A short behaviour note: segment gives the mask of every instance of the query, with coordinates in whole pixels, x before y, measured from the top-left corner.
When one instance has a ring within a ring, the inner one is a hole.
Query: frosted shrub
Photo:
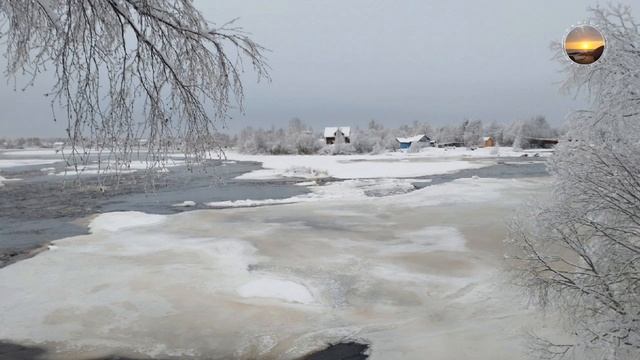
[[[319,152],[319,154],[324,155],[344,155],[355,154],[356,152],[355,148],[350,144],[333,144],[331,145],[327,145],[322,148]]]
[[[633,19],[629,8],[621,6],[592,9],[593,21],[607,38],[607,55],[591,66],[575,66],[566,59],[568,78],[566,88],[587,88],[592,95],[591,109],[574,113],[570,121],[566,140],[561,142],[550,161],[549,168],[554,180],[552,193],[545,202],[530,207],[515,219],[511,227],[510,257],[516,279],[528,292],[537,305],[558,315],[563,321],[564,333],[569,339],[560,343],[544,338],[536,338],[532,359],[638,360],[640,352],[640,187],[640,119],[640,78],[637,73],[640,68],[640,29]]]
[[[301,154],[305,155],[314,154],[318,152],[322,146],[322,143],[312,135],[308,134],[302,134],[296,137],[294,146],[297,154]]]
[[[376,139],[367,131],[356,129],[351,139],[351,143],[357,153],[361,153],[364,154],[372,152],[376,143]]]
[[[421,151],[422,145],[418,142],[413,142],[406,152],[411,153],[418,153]]]

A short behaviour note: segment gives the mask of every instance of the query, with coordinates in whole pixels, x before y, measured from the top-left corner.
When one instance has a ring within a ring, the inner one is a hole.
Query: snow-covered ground
[[[12,181],[17,181],[22,180],[18,178],[14,178],[8,179],[6,178],[1,175],[0,176],[0,187],[4,186],[4,183]]]
[[[61,176],[94,175],[101,174],[125,174],[154,168],[158,171],[168,171],[169,167],[181,166],[186,163],[183,161],[169,159],[165,164],[153,163],[138,160],[127,162],[118,163],[114,162],[107,162],[102,164],[92,163],[85,165],[79,165],[77,169],[72,166],[68,167],[63,171],[55,174]]]
[[[28,157],[51,156],[60,155],[60,153],[57,149],[49,148],[29,148],[27,149],[18,149],[4,150],[0,150],[0,154],[10,156],[23,156]]]
[[[388,179],[355,179],[321,185],[315,182],[305,182],[304,184],[311,192],[307,194],[299,195],[282,199],[272,199],[254,200],[250,199],[230,201],[208,202],[206,205],[213,208],[248,207],[318,201],[334,199],[339,200],[364,200],[372,196],[383,196],[410,192],[416,189],[412,183],[421,180],[407,179]]]
[[[57,172],[55,167],[45,166],[65,161],[62,153],[55,149],[44,148],[42,149],[0,150],[0,169],[27,166],[33,166],[44,165],[40,170],[50,175],[69,176],[85,175],[112,174],[118,173],[123,174],[141,171],[151,168],[157,168],[157,171],[168,171],[168,168],[185,165],[185,161],[171,157],[165,164],[154,163],[143,160],[134,160],[127,162],[103,161],[100,165],[95,161],[91,161],[86,164],[78,164],[77,168],[71,165]]]
[[[314,188],[314,200],[278,206],[193,211],[174,215],[151,215],[133,212],[99,214],[90,221],[91,234],[56,241],[50,251],[0,270],[0,339],[57,347],[58,358],[115,354],[131,356],[294,359],[331,342],[352,339],[371,342],[371,359],[525,359],[520,334],[540,326],[501,275],[502,241],[506,237],[504,221],[525,198],[543,193],[548,180],[460,179],[407,193],[381,197],[364,196],[369,189],[393,194],[410,180],[379,179],[351,180]]]
[[[547,156],[551,154],[551,150],[538,150],[516,151],[509,147],[479,148],[475,150],[464,148],[425,148],[417,153],[409,153],[401,151],[389,152],[373,155],[369,154],[355,155],[255,155],[242,154],[232,151],[226,153],[227,158],[226,163],[238,161],[251,161],[263,163],[263,169],[241,175],[238,179],[255,180],[266,180],[290,177],[297,178],[317,179],[331,177],[342,179],[383,178],[409,178],[454,172],[460,170],[484,167],[493,164],[496,158],[520,157],[524,155],[533,156]],[[32,165],[47,165],[62,161],[62,154],[53,149],[0,150],[0,168],[5,168]],[[56,175],[90,175],[114,173],[129,173],[146,169],[153,165],[143,161],[135,160],[128,163],[123,163],[116,167],[114,163],[103,163],[100,167],[95,163],[68,168],[63,171],[59,171]],[[183,154],[171,154],[170,160],[159,170],[164,171],[170,167],[184,165]]]
[[[529,156],[548,156],[552,152],[545,150],[514,151],[510,146],[500,148],[481,148],[474,150],[463,148],[425,148],[417,153],[409,153],[401,151],[391,152],[375,155],[339,155],[335,156],[327,155],[255,155],[241,154],[231,151],[226,153],[228,159],[239,161],[252,161],[261,162],[264,169],[241,175],[238,179],[273,179],[285,177],[292,177],[313,179],[331,176],[341,179],[380,178],[401,178],[416,177],[454,172],[459,170],[483,167],[493,164],[495,159],[503,157],[519,157],[525,154]]]
[[[5,168],[24,166],[46,165],[51,164],[62,161],[61,159],[0,159],[0,169]]]

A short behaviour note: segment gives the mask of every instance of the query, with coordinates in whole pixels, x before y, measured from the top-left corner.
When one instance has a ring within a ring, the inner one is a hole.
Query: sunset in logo
[[[602,56],[605,46],[605,40],[601,33],[595,28],[591,26],[585,25],[574,28],[574,29],[569,32],[564,42],[564,47],[567,54],[572,61],[579,64],[591,64],[597,61]]]

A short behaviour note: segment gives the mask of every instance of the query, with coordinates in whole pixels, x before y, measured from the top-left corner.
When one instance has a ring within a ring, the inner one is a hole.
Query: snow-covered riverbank
[[[503,158],[527,156],[545,157],[552,153],[547,150],[514,151],[510,146],[500,148],[481,148],[473,150],[464,148],[425,148],[416,153],[409,153],[401,151],[390,152],[374,155],[370,154],[360,155],[256,155],[241,154],[233,151],[226,152],[227,159],[242,161],[253,161],[262,163],[264,169],[242,175],[240,179],[272,179],[286,177],[318,178],[331,177],[342,179],[375,178],[402,178],[426,176],[430,175],[448,173],[465,169],[479,168],[494,164],[497,159]]]
[[[252,180],[268,180],[284,178],[296,178],[317,179],[331,177],[339,179],[386,178],[408,178],[450,173],[461,170],[485,167],[494,164],[496,160],[526,156],[545,157],[551,155],[551,151],[542,149],[521,151],[516,151],[508,146],[497,148],[480,148],[472,150],[467,148],[424,148],[420,152],[412,153],[401,151],[387,152],[379,154],[343,155],[258,155],[242,154],[232,150],[225,152],[226,161],[248,161],[261,163],[264,168],[242,175],[237,179]],[[61,152],[54,149],[25,149],[23,150],[0,150],[0,169],[40,165],[44,173],[68,176],[108,174],[118,173],[124,174],[156,168],[160,171],[169,171],[170,168],[185,165],[184,154],[176,153],[171,155],[165,164],[152,164],[140,159],[116,164],[104,161],[99,167],[97,161],[79,165],[77,169],[73,166],[66,166],[55,168],[48,166],[65,161]]]

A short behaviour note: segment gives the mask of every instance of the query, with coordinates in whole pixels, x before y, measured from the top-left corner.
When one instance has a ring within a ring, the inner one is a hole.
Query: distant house
[[[496,145],[495,139],[493,137],[489,136],[490,137],[483,137],[483,147],[495,147]]]
[[[337,141],[335,140],[340,138],[344,139],[344,143],[350,143],[350,137],[351,127],[326,127],[324,130],[324,137],[327,145],[333,144]]]
[[[414,136],[405,138],[401,137],[396,138],[400,146],[400,149],[409,149],[413,143],[431,143],[431,139],[427,136],[423,134],[419,134]]]

